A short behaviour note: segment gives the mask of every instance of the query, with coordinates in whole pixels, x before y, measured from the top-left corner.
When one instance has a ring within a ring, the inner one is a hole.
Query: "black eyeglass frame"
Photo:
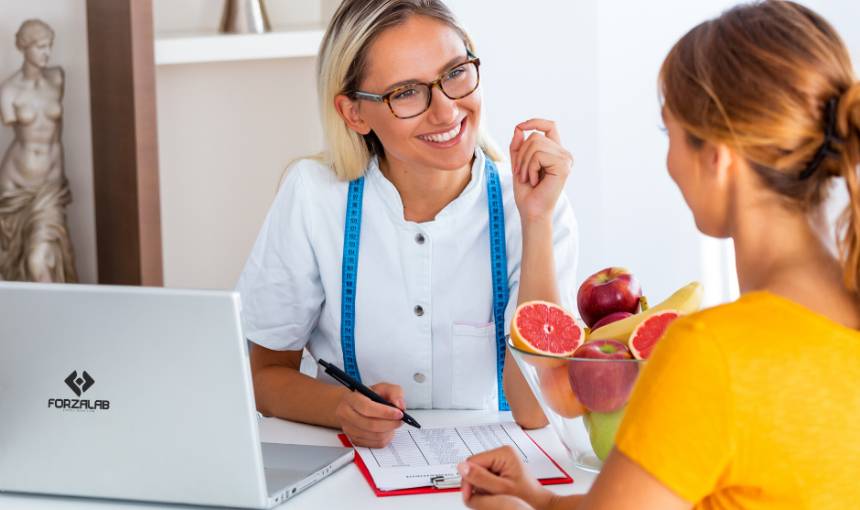
[[[470,52],[467,53],[468,60],[452,66],[446,70],[435,80],[429,83],[415,82],[398,87],[384,94],[377,94],[360,91],[355,91],[348,95],[354,99],[361,99],[379,103],[386,103],[390,111],[396,118],[403,119],[407,119],[416,117],[426,112],[430,107],[432,100],[432,91],[434,87],[438,87],[441,92],[447,97],[452,100],[457,100],[468,96],[476,91],[480,84],[480,58],[476,57]],[[417,85],[423,85],[429,88],[429,92],[426,106],[421,112],[408,116],[400,116],[395,113],[390,101],[391,97],[398,93]],[[475,64],[477,78],[475,87],[467,93],[457,97],[452,97],[446,92],[442,86],[442,82],[447,74],[453,70],[468,64]]]

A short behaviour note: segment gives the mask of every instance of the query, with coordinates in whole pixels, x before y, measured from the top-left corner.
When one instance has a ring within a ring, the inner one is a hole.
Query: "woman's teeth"
[[[439,143],[443,143],[451,140],[457,136],[460,132],[462,126],[462,122],[457,124],[454,128],[447,132],[439,134],[429,135],[420,135],[419,138],[428,141]]]

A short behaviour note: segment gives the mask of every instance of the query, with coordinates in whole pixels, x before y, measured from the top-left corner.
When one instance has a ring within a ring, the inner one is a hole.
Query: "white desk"
[[[460,492],[408,496],[376,497],[357,468],[351,464],[278,507],[285,510],[328,509],[338,502],[340,507],[351,510],[407,508],[415,510],[446,508],[463,508]],[[125,510],[166,508],[171,509],[197,509],[202,508],[179,505],[155,504],[90,499],[0,494],[0,509],[5,510]],[[340,446],[336,431],[269,418],[263,421],[260,428],[262,441],[332,446]],[[574,484],[550,486],[550,489],[560,494],[584,493],[590,487],[595,475],[575,468],[562,445],[552,430],[548,427],[530,433],[540,446],[560,464],[574,479]],[[488,413],[463,411],[409,411],[424,427],[477,424],[511,420],[510,413]]]

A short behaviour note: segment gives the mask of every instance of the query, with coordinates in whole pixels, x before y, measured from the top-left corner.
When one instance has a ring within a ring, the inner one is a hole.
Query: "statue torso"
[[[44,69],[43,77],[38,80],[24,80],[19,72],[3,85],[5,97],[11,98],[15,121],[12,125],[15,132],[15,138],[0,166],[0,190],[5,189],[37,186],[48,180],[62,177],[62,149],[60,141],[62,114],[62,104],[63,86],[62,73],[59,68]]]

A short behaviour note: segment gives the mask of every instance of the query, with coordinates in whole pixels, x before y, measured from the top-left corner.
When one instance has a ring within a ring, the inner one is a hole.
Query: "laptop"
[[[160,288],[0,282],[0,491],[266,509],[280,504],[353,460],[353,450],[345,448],[264,443],[260,442],[247,343],[241,332],[239,295],[235,292],[174,290]]]

